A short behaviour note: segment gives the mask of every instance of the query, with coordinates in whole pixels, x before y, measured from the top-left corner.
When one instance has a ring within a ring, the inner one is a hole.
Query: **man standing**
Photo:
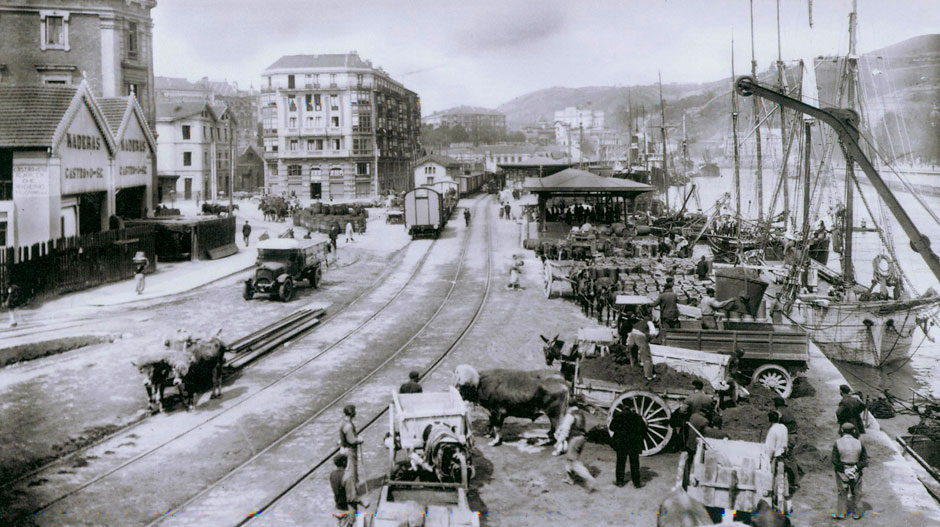
[[[344,416],[339,432],[339,436],[340,452],[346,455],[347,459],[347,463],[345,475],[347,479],[346,483],[347,493],[347,500],[354,501],[358,501],[358,487],[359,483],[358,474],[359,447],[364,441],[362,437],[357,433],[356,427],[353,421],[356,415],[356,407],[351,404],[345,406],[343,410]],[[368,506],[364,500],[359,500],[364,506]]]
[[[409,380],[405,383],[400,386],[399,393],[403,394],[410,393],[422,393],[423,389],[420,383],[418,382],[420,378],[420,373],[417,371],[411,371],[409,374]]]
[[[249,240],[252,229],[247,219],[243,225],[242,232],[245,246],[248,247],[249,245]]]
[[[651,381],[656,377],[653,367],[650,344],[649,346],[650,331],[649,327],[652,323],[645,319],[640,321],[634,326],[629,335],[626,344],[627,349],[631,350],[634,345],[637,347],[638,360],[642,363],[644,375],[647,381]]]
[[[699,262],[697,262],[696,267],[696,274],[699,281],[704,281],[707,279],[709,270],[709,264],[704,255],[702,255]]]
[[[566,435],[557,439],[563,444],[566,439],[568,443],[565,464],[567,477],[566,484],[576,484],[575,476],[583,480],[589,492],[596,490],[595,479],[589,470],[579,459],[586,442],[586,426],[584,414],[578,402],[572,402],[560,428],[568,431]]]
[[[764,446],[764,450],[771,459],[772,465],[776,463],[777,459],[782,457],[786,451],[788,438],[787,428],[779,422],[780,418],[780,414],[776,410],[771,410],[768,414],[768,418],[771,425],[768,431]]]
[[[626,484],[624,476],[626,462],[629,458],[630,466],[631,480],[635,488],[640,488],[644,485],[641,480],[639,458],[640,454],[643,450],[643,446],[647,431],[647,425],[631,406],[624,405],[622,410],[614,414],[610,424],[610,429],[613,434],[611,438],[611,444],[616,454],[615,486],[622,487]]]
[[[354,525],[355,517],[355,505],[347,499],[347,486],[346,469],[348,460],[346,455],[340,453],[333,458],[334,463],[336,468],[330,473],[329,479],[334,498],[334,502],[336,510],[332,516],[337,519],[339,527],[349,527]]]
[[[465,209],[463,214],[465,221],[466,226],[469,226],[470,222],[471,213],[470,213],[469,209]]]
[[[867,466],[867,454],[865,448],[855,436],[855,428],[852,423],[847,422],[842,425],[840,430],[841,436],[834,444],[832,452],[832,461],[834,466],[836,485],[838,495],[836,512],[831,515],[836,519],[844,519],[848,513],[852,514],[853,519],[861,519],[861,513],[857,510],[858,497],[862,489],[862,469]]]
[[[651,307],[660,307],[660,320],[664,328],[676,328],[680,327],[679,318],[678,301],[676,293],[672,290],[674,281],[672,277],[667,277],[664,289],[653,303]]]
[[[731,299],[723,301],[717,301],[715,298],[715,292],[714,288],[708,287],[705,295],[700,302],[699,307],[702,313],[702,321],[703,329],[718,329],[716,315],[718,311],[726,308],[735,300]]]
[[[143,293],[145,286],[145,282],[144,275],[146,268],[149,264],[149,260],[145,256],[143,251],[137,251],[132,261],[134,262],[135,268],[136,294],[140,295]]]
[[[20,302],[20,288],[15,284],[11,284],[6,293],[7,293],[3,303],[9,312],[9,328],[15,328],[18,324],[15,313],[15,308],[19,306]]]
[[[840,388],[842,399],[838,405],[836,413],[837,421],[840,426],[846,423],[853,424],[855,436],[865,433],[864,422],[863,424],[862,415],[866,409],[864,404],[856,395],[851,392],[851,388],[847,385],[842,384]]]
[[[337,246],[337,239],[340,231],[338,223],[333,222],[330,228],[329,234],[330,242],[335,252]]]
[[[346,225],[345,230],[346,243],[348,243],[355,240],[354,239],[353,234],[354,234],[354,230],[351,222],[348,221]]]
[[[799,468],[794,457],[794,450],[796,446],[798,437],[798,429],[797,422],[793,414],[782,397],[778,396],[773,399],[774,406],[779,416],[779,422],[787,428],[787,450],[784,459],[785,464],[788,470],[791,474],[791,484],[793,488],[799,488]]]

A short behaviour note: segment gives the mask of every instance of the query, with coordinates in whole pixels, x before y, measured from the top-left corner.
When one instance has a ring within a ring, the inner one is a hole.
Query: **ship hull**
[[[918,315],[935,306],[940,300],[933,298],[905,301],[885,301],[846,303],[845,304],[796,301],[789,316],[805,329],[824,354],[830,359],[878,367],[909,358],[912,352],[912,337],[918,325]]]

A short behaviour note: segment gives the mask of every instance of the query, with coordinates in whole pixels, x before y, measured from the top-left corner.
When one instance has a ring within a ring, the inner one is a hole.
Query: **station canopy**
[[[543,176],[556,173],[570,167],[571,163],[565,160],[558,160],[543,156],[537,156],[516,162],[506,162],[497,164],[498,168],[505,170],[536,172]]]
[[[632,199],[643,193],[654,191],[655,187],[630,180],[610,177],[603,177],[587,171],[573,168],[568,168],[550,176],[539,178],[526,178],[524,190],[546,197],[557,196],[581,196],[598,195],[617,196]]]

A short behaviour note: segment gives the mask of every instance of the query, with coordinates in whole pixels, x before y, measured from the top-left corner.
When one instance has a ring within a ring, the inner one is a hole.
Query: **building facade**
[[[133,97],[95,99],[87,82],[76,85],[0,85],[0,246],[25,246],[54,239],[108,230],[112,216],[139,218],[146,216],[153,178],[151,173],[156,146],[144,113]]]
[[[248,145],[261,147],[258,120],[257,91],[252,89],[246,90],[239,89],[237,83],[225,81],[213,81],[205,77],[194,83],[182,78],[156,76],[155,83],[158,102],[190,102],[207,101],[214,105],[224,103],[235,118],[236,151],[242,152]]]
[[[457,185],[457,178],[462,172],[462,165],[460,161],[446,156],[436,155],[431,155],[420,158],[415,162],[414,173],[414,188],[431,185],[437,185],[445,182]]]
[[[195,102],[162,102],[157,108],[158,156],[161,201],[166,202],[177,200],[212,200],[228,196],[232,177],[231,173],[235,132],[235,119],[224,104],[213,105],[205,101]]]
[[[506,114],[491,109],[467,106],[460,106],[434,113],[421,119],[424,126],[436,127],[445,126],[452,127],[461,126],[472,135],[474,131],[483,130],[489,130],[506,131]]]
[[[555,143],[562,145],[577,144],[581,135],[605,128],[605,115],[603,111],[586,109],[575,107],[568,107],[554,112]]]
[[[343,199],[369,197],[387,192],[408,190],[412,184],[412,165],[419,150],[420,102],[417,95],[389,77],[387,73],[352,52],[345,54],[283,56],[263,72],[259,106],[265,159],[265,187],[268,192],[291,194],[301,199]]]
[[[237,160],[235,190],[237,192],[249,192],[253,193],[262,190],[264,186],[264,162],[263,155],[257,147],[248,144],[240,153]]]

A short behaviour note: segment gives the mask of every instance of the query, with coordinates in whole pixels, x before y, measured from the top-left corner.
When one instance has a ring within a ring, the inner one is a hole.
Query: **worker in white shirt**
[[[768,412],[768,418],[771,424],[770,428],[768,431],[764,446],[764,451],[771,457],[771,461],[774,462],[779,458],[783,456],[787,449],[788,433],[787,427],[780,422],[780,414],[775,410]]]

